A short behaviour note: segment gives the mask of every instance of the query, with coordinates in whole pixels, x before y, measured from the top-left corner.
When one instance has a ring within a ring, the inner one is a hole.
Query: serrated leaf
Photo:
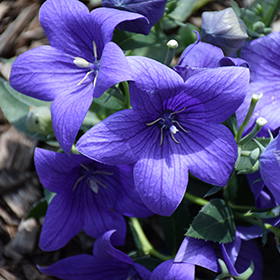
[[[217,242],[222,243],[226,243],[234,241],[235,236],[236,226],[235,228],[234,217],[231,208],[227,205],[225,201],[221,199],[213,199],[206,204],[201,210],[195,218],[186,234],[186,236]]]

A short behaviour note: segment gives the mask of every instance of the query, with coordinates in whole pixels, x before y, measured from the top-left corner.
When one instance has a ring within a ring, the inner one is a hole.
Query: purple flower
[[[152,214],[143,204],[134,188],[134,184],[133,180],[131,167],[127,166],[107,166],[93,161],[81,155],[68,155],[45,150],[37,148],[35,152],[35,163],[37,172],[40,180],[43,186],[52,192],[57,193],[49,205],[44,222],[40,239],[40,247],[47,252],[61,248],[83,229],[85,233],[95,238],[97,238],[107,231],[115,228],[117,231],[112,240],[115,245],[123,245],[125,240],[126,232],[126,224],[124,219],[121,214],[128,216],[135,216],[144,217]]]
[[[93,159],[103,163],[115,165],[120,164],[134,164],[134,178],[136,187],[145,205],[152,211],[161,215],[170,215],[176,209],[183,197],[188,181],[188,171],[203,181],[221,186],[225,185],[232,171],[237,155],[237,146],[231,132],[220,123],[226,120],[238,107],[244,98],[248,81],[248,69],[236,67],[224,67],[205,71],[195,75],[184,82],[182,78],[173,70],[151,59],[140,57],[128,57],[134,74],[135,82],[130,83],[131,103],[133,109],[129,109],[117,112],[95,126],[82,136],[77,144],[77,149],[82,153]]]
[[[248,67],[247,62],[239,58],[224,57],[223,51],[219,48],[210,44],[206,43],[200,41],[200,37],[199,33],[195,31],[197,35],[197,41],[186,48],[180,57],[178,64],[174,69],[177,73],[181,75],[184,80],[185,81],[193,75],[206,70],[209,68],[214,68],[226,66],[237,66]]]
[[[261,155],[259,159],[260,165],[260,171],[261,177],[263,180],[266,186],[275,198],[277,204],[280,204],[280,157],[279,159],[280,151],[280,134],[278,134],[278,136],[273,140],[271,142],[265,149],[263,153]]]
[[[249,279],[256,280],[262,280],[262,272],[263,266],[262,261],[262,257],[256,245],[253,241],[245,241],[240,238],[238,232],[236,232],[236,237],[233,242],[225,244],[220,244],[190,237],[185,237],[179,249],[175,258],[175,263],[177,262],[181,263],[184,262],[186,263],[200,266],[215,272],[219,272],[220,268],[217,260],[219,258],[223,260],[227,266],[229,273],[233,276],[238,276],[250,266],[250,262],[253,261],[255,269],[253,273]]]
[[[129,31],[137,33],[142,33],[146,35],[149,34],[150,30],[162,17],[165,11],[165,7],[167,0],[152,0],[154,1],[146,0],[102,0],[102,6],[110,8],[113,8],[126,11],[130,13],[135,13],[143,15],[146,19],[146,22],[142,19],[138,19],[134,21],[130,21],[128,22],[124,21],[117,26],[118,29]]]
[[[246,25],[236,14],[232,8],[228,8],[221,11],[213,12],[204,12],[202,15],[202,24],[201,28],[202,40],[217,46],[220,47],[227,56],[231,56],[239,49],[243,46],[247,38],[248,38]]]
[[[133,263],[132,259],[122,252],[112,247],[110,239],[114,231],[108,231],[94,242],[93,256],[87,255],[79,255],[67,258],[58,262],[47,268],[39,268],[41,272],[58,277],[58,278],[68,280],[75,280],[79,279],[88,280],[122,280],[126,279],[137,280],[149,280],[150,278],[151,272],[139,264]]]
[[[250,68],[251,82],[248,89],[248,93],[243,103],[237,111],[236,114],[238,123],[241,124],[248,110],[253,93],[258,95],[262,93],[263,97],[258,102],[256,106],[252,117],[244,132],[245,135],[250,131],[255,124],[255,120],[259,117],[265,118],[268,122],[258,134],[258,136],[262,136],[269,137],[268,129],[273,130],[277,129],[280,125],[280,113],[279,109],[280,95],[280,86],[279,82],[280,76],[280,55],[279,51],[280,45],[280,32],[273,32],[267,36],[254,40],[243,47],[241,51],[241,58],[245,59],[248,63]]]
[[[97,9],[89,13],[88,8],[80,2],[75,0],[48,0],[42,6],[39,14],[40,22],[52,46],[41,46],[26,52],[18,57],[13,64],[10,79],[11,86],[22,93],[41,100],[53,101],[51,109],[53,128],[58,141],[64,151],[69,154],[74,140],[94,97],[96,98],[102,95],[104,91],[119,82],[133,79],[128,71],[129,65],[121,49],[115,44],[111,42],[114,28],[121,21],[142,18],[144,16],[120,11],[105,11],[101,9]]]
[[[195,278],[195,266],[191,264],[185,263],[175,263],[174,260],[169,260],[162,263],[157,267],[156,267],[152,273],[150,280],[194,280]]]

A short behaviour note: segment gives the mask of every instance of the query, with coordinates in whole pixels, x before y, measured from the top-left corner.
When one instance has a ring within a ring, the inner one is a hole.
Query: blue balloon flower
[[[175,210],[183,198],[188,181],[188,172],[207,183],[224,186],[227,182],[234,166],[237,155],[237,145],[231,132],[221,123],[231,116],[240,105],[245,97],[249,76],[248,69],[241,67],[222,67],[201,72],[191,77],[185,82],[176,72],[164,65],[147,58],[139,57],[128,57],[135,81],[130,83],[131,102],[132,108],[115,113],[96,125],[82,136],[77,144],[77,149],[83,154],[97,161],[107,164],[134,164],[134,176],[135,184],[141,198],[147,207],[154,212],[161,215],[171,215]]]

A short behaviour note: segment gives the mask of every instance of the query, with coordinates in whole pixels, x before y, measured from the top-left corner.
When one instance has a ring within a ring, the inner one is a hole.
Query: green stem
[[[123,83],[122,81],[122,85],[124,90],[124,94],[126,98],[126,108],[129,108],[127,109],[131,108],[130,100],[129,85],[127,81],[124,81]]]
[[[245,212],[247,212],[251,210],[255,211],[259,210],[255,207],[245,206],[231,205],[230,203],[230,207],[235,210]]]
[[[254,225],[260,226],[261,228],[261,226],[260,222],[253,218],[250,218],[243,215],[245,214],[237,213],[236,211],[235,215],[236,217],[248,222]],[[280,236],[280,230],[279,228],[275,228],[275,227],[267,223],[265,223],[263,224],[266,229],[274,233],[275,235]]]
[[[277,12],[280,7],[280,0],[278,0],[273,6],[273,7],[266,16],[263,20],[264,23],[266,27],[270,27],[273,20]]]
[[[150,254],[156,257],[161,260],[165,261],[171,259],[171,257],[166,256],[160,253],[156,250],[153,247],[147,238],[137,218],[130,218],[130,220],[135,230],[136,231],[142,246],[142,248],[145,254],[148,255]]]
[[[238,144],[242,136],[242,134],[245,128],[249,122],[254,110],[256,105],[258,101],[262,96],[263,95],[257,96],[253,94],[252,100],[251,101],[250,106],[245,118],[240,126],[239,130],[238,130],[236,138],[236,141]]]
[[[199,197],[197,197],[189,193],[185,193],[184,197],[190,201],[192,201],[192,202],[201,206],[205,206],[209,201]]]

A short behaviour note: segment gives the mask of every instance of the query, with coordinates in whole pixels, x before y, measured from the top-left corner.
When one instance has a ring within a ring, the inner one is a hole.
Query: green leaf
[[[231,0],[231,4],[232,8],[237,16],[240,17],[241,13],[241,11],[238,4],[236,3],[238,2],[236,2],[232,0]]]
[[[164,29],[168,30],[169,29],[175,28],[182,23],[186,21],[188,17],[192,14],[193,10],[196,0],[173,0],[171,4],[173,5],[169,4],[167,13],[167,17],[164,17],[161,21],[163,25]]]
[[[168,15],[175,19],[179,21],[184,22],[191,14],[193,10],[196,0],[178,0],[177,3],[176,8]]]
[[[48,206],[48,204],[45,198],[42,199],[34,204],[32,207],[32,208],[28,214],[25,218],[26,219],[28,219],[32,217],[39,219],[41,217],[45,216]]]
[[[212,195],[215,194],[221,190],[224,189],[224,186],[220,187],[222,186],[215,186],[209,190],[203,197],[204,198]]]
[[[132,32],[117,30],[115,30],[114,33],[113,41],[121,47],[124,51],[129,50],[146,47],[149,46],[160,45],[165,44],[168,40],[166,35],[161,32],[156,32],[153,30],[150,31],[149,35],[137,34]]]
[[[186,229],[190,223],[190,215],[188,207],[188,204],[186,200],[183,200],[182,202],[176,210],[170,217],[166,217],[160,216],[160,220],[164,234],[166,247],[167,251],[170,255],[175,255],[184,238],[184,229]]]
[[[118,110],[120,110],[124,108],[125,101],[125,97],[119,93],[116,89],[112,88],[110,88],[105,92],[98,98],[94,98],[93,101],[94,102],[99,105],[109,109]]]
[[[57,193],[54,193],[50,191],[45,188],[44,187],[44,191],[45,199],[48,205],[49,205],[51,201],[56,194]]]
[[[226,204],[224,200],[220,199],[213,199],[208,203],[204,206],[195,218],[186,234],[186,236],[222,243],[226,243],[234,241],[236,228],[235,229],[234,217],[231,208]]]

